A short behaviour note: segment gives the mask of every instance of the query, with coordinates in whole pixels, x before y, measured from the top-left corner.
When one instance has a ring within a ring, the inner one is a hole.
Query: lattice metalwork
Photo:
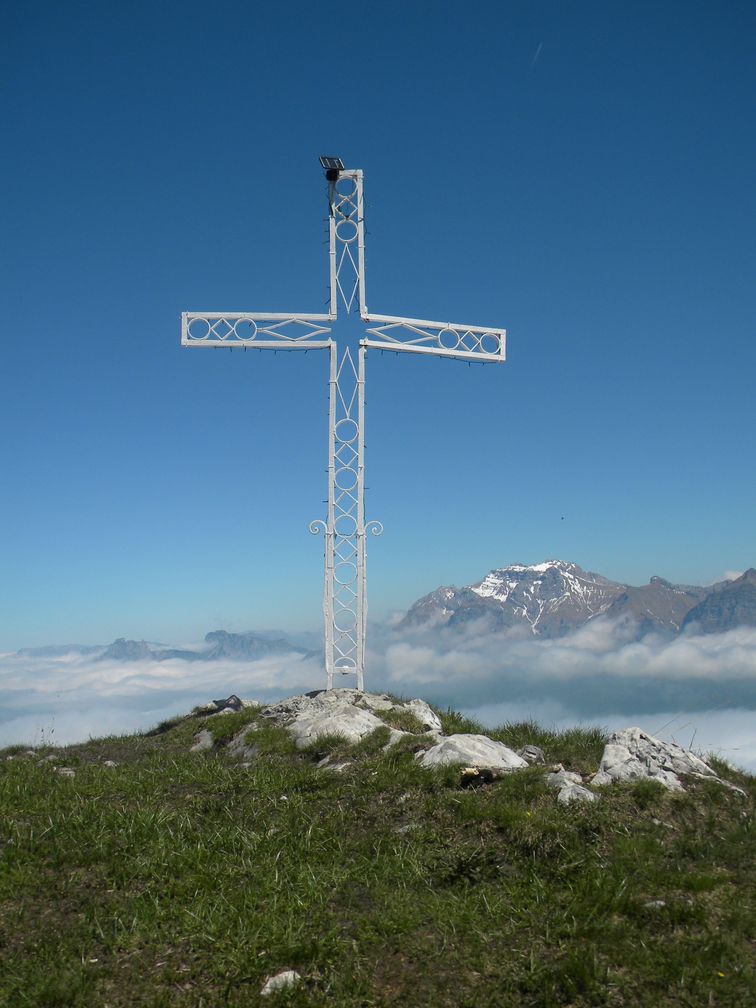
[[[366,578],[366,535],[381,535],[381,522],[364,520],[364,486],[365,359],[367,348],[422,353],[468,360],[504,361],[506,330],[466,325],[369,314],[366,306],[363,171],[347,168],[329,185],[329,314],[279,313],[184,313],[182,317],[182,345],[264,349],[329,349],[329,446],[327,518],[311,522],[310,531],[324,534],[325,578],[324,588],[325,660],[328,689],[333,687],[335,674],[352,677],[357,688],[363,690],[367,609]],[[355,310],[370,327],[357,348],[346,347],[340,357],[337,345],[330,337],[330,325],[336,321],[340,302],[348,314]]]
[[[363,318],[366,312],[364,292],[365,287],[363,174],[361,170],[348,170],[342,172],[331,193],[329,229],[330,276],[330,311],[335,318],[337,311],[337,304],[339,296],[348,314],[355,307]]]
[[[448,322],[435,322],[388,316],[367,315],[365,320],[373,323],[381,321],[381,325],[368,328],[369,337],[361,341],[363,346],[386,350],[416,352],[469,360],[505,360],[506,330],[478,327]]]
[[[322,323],[334,321],[330,315],[301,315],[244,313],[184,313],[182,317],[182,346],[198,345],[227,347],[235,345],[253,346],[258,348],[295,349],[305,344],[304,349],[323,348],[329,346],[329,341],[318,341],[315,346],[312,341],[318,336],[330,333],[330,328]]]

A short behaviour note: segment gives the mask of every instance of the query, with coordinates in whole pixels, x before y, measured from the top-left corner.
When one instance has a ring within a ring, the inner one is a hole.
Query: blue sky
[[[320,618],[322,545],[306,524],[323,513],[326,454],[326,361],[319,355],[203,353],[178,346],[181,310],[321,310],[326,297],[325,189],[316,156],[332,152],[366,173],[367,289],[371,311],[506,326],[510,360],[501,367],[392,356],[368,356],[367,474],[369,514],[387,526],[368,556],[371,615],[379,618],[443,583],[470,583],[494,566],[558,556],[630,584],[659,574],[681,582],[706,583],[756,563],[756,420],[753,273],[753,4],[743,3],[394,3],[338,5],[221,3],[19,4],[6,12],[1,54],[3,139],[0,286],[5,328],[0,369],[0,650],[63,641],[107,642],[116,636],[194,640],[211,628],[318,627]]]

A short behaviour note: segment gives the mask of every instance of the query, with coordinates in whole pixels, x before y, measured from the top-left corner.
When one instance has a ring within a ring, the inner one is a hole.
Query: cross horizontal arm
[[[328,347],[331,339],[316,341],[316,337],[330,334],[330,326],[322,324],[332,322],[333,318],[327,314],[263,313],[238,313],[234,312],[214,313],[187,312],[182,314],[181,342],[183,346],[202,346],[231,347],[248,346],[261,349],[318,349]]]
[[[430,354],[447,357],[485,362],[501,362],[505,361],[506,341],[506,330],[457,323],[432,321],[392,316],[365,314],[362,319],[368,323],[381,323],[367,329],[368,337],[361,340],[361,345],[376,349]]]

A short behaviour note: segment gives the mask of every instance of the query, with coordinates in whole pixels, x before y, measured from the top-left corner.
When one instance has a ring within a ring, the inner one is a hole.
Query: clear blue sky
[[[318,627],[320,618],[322,543],[307,533],[308,521],[323,514],[326,455],[326,361],[321,355],[232,354],[179,348],[181,310],[321,310],[326,297],[325,190],[316,155],[331,152],[366,172],[368,301],[372,311],[502,325],[509,330],[509,362],[500,367],[371,354],[368,360],[368,507],[387,527],[369,551],[371,616],[379,617],[443,583],[469,583],[494,566],[557,556],[634,584],[654,574],[701,584],[756,563],[756,419],[753,274],[754,36],[756,9],[752,3],[248,3],[22,3],[6,9],[2,42],[2,344],[0,362],[0,649],[66,641],[106,642],[116,636],[194,640],[210,628]]]

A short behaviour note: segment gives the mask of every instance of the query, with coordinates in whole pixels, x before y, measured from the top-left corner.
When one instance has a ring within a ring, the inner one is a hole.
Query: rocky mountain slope
[[[756,569],[750,568],[740,577],[733,581],[720,584],[699,603],[688,611],[683,622],[683,628],[696,625],[705,633],[723,632],[739,626],[756,626]]]

